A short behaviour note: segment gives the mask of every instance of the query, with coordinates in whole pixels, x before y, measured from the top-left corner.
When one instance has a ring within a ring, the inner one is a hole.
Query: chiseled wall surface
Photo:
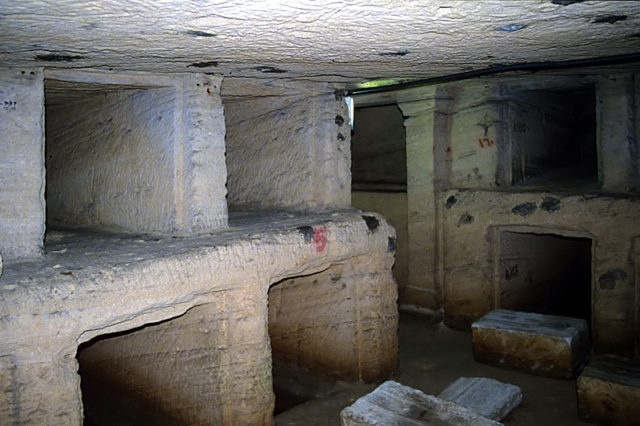
[[[393,267],[393,276],[396,281],[402,298],[402,289],[408,285],[408,240],[407,196],[406,192],[398,192],[398,193],[354,191],[352,194],[352,202],[353,206],[366,211],[374,211],[383,215],[396,230],[396,242],[395,263]]]
[[[488,188],[497,186],[498,178],[497,174],[499,154],[498,149],[499,143],[502,136],[502,129],[499,104],[494,99],[497,88],[492,84],[473,83],[456,88],[454,97],[447,112],[449,121],[448,126],[449,146],[444,149],[445,160],[444,164],[449,170],[444,174],[452,186],[472,188]]]
[[[21,257],[37,256],[41,251],[43,242],[45,209],[44,198],[44,171],[42,166],[44,158],[44,107],[43,74],[42,69],[26,69],[0,69],[0,252],[6,262]]]
[[[50,250],[37,261],[7,266],[0,278],[0,400],[0,423],[79,424],[83,422],[77,354],[78,345],[99,336],[108,337],[85,359],[97,366],[125,366],[126,377],[113,378],[117,382],[135,381],[135,376],[143,377],[133,389],[175,415],[191,419],[200,411],[188,408],[202,403],[202,423],[269,423],[273,414],[268,325],[268,290],[271,285],[293,277],[321,273],[334,265],[344,265],[345,277],[335,282],[325,273],[321,287],[343,291],[342,300],[357,298],[359,321],[350,321],[355,311],[337,312],[333,319],[349,333],[328,327],[328,341],[355,343],[344,336],[357,336],[364,349],[349,365],[361,369],[363,378],[386,374],[393,361],[397,338],[396,286],[391,276],[394,230],[379,214],[348,211],[311,215],[280,214],[265,218],[262,213],[243,224],[211,235],[180,238],[91,234],[84,240],[73,234],[66,240],[63,233],[49,241]],[[148,324],[158,324],[110,342],[110,334],[135,330]],[[322,353],[342,365],[332,347],[323,347]],[[301,324],[292,330],[304,329],[307,317],[303,313],[297,317]],[[318,289],[310,286],[302,297],[308,300]],[[197,381],[197,387],[180,386]],[[129,364],[133,358],[144,362]]]
[[[352,259],[349,263],[333,265],[322,273],[288,279],[274,285],[269,289],[269,332],[274,355],[298,364],[307,369],[345,380],[358,380],[371,381],[388,375],[397,368],[397,342],[396,335],[398,323],[397,292],[390,270],[393,258],[388,251]]]
[[[106,91],[71,102],[57,103],[47,107],[47,218],[50,224],[62,224],[76,226],[94,226],[127,230],[154,231],[173,229],[175,225],[175,191],[174,140],[176,136],[174,127],[175,93],[171,88]]]
[[[50,224],[93,227],[137,232],[196,233],[227,226],[226,187],[226,170],[224,158],[224,117],[219,91],[220,79],[203,75],[143,76],[131,74],[106,74],[89,72],[69,73],[58,71],[45,83],[47,102],[47,218]]]
[[[490,191],[451,190],[440,193],[439,201],[443,207],[442,219],[444,236],[444,300],[445,324],[457,327],[464,327],[495,307],[495,273],[504,273],[499,267],[495,270],[496,243],[491,227],[526,225],[526,232],[538,232],[592,238],[592,301],[593,305],[592,332],[596,350],[605,353],[633,354],[635,330],[635,291],[633,254],[633,237],[640,235],[640,200],[622,197],[569,195],[542,192],[530,193],[514,193]]]
[[[299,210],[345,207],[350,206],[350,130],[346,105],[332,85],[314,83],[260,82],[248,80],[241,84],[225,80],[223,84],[223,101],[225,106],[228,182],[228,203],[231,208],[270,209],[284,208]]]

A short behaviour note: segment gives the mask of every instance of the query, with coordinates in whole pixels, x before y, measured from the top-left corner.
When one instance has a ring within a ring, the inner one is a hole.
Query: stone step
[[[441,426],[452,425],[497,426],[503,424],[486,418],[463,406],[434,396],[428,395],[420,391],[393,381],[386,381],[372,392],[358,399],[350,406],[341,411],[341,425],[346,426],[377,425],[436,425]]]
[[[499,309],[490,312],[472,324],[472,341],[474,357],[477,361],[505,367],[523,370],[539,375],[558,378],[573,378],[580,371],[589,347],[588,326],[585,320],[568,317],[521,312]]]
[[[523,397],[521,389],[517,386],[510,384],[503,383],[493,379],[481,377],[461,377],[445,388],[438,396],[439,398],[451,401],[466,407],[483,416],[493,420],[499,421],[506,417],[509,413],[519,405]]]
[[[598,356],[590,360],[577,380],[578,411],[581,419],[599,424],[610,425],[640,425],[640,360],[630,361],[612,356]]]

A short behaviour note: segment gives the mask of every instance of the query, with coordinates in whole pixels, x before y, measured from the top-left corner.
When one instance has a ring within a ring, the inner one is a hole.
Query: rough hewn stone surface
[[[471,327],[474,358],[478,361],[511,368],[521,369],[536,374],[551,377],[570,378],[579,372],[589,348],[588,326],[585,320],[565,317],[512,311],[500,309],[492,311],[473,323]]]
[[[390,265],[385,263],[387,256],[384,252],[382,258],[377,255],[355,258],[347,264],[335,265],[321,273],[286,280],[271,287],[269,294],[269,331],[273,353],[283,359],[295,362],[303,367],[345,380],[360,380],[369,381],[386,376],[397,368],[397,345],[396,332],[398,324],[397,290],[391,282]]]
[[[519,405],[523,397],[521,389],[517,386],[482,377],[461,377],[445,388],[438,396],[439,398],[451,401],[464,406],[483,416],[496,421],[502,420],[505,417],[515,408]]]
[[[372,3],[366,0],[321,2],[306,0],[293,3],[249,0],[175,3],[156,0],[131,4],[118,0],[103,1],[98,9],[87,3],[28,0],[3,4],[0,37],[0,61],[18,66],[95,67],[179,72],[194,70],[219,73],[228,76],[310,77],[327,80],[391,77],[422,77],[465,71],[470,67],[484,67],[517,62],[566,60],[638,52],[640,41],[636,36],[639,17],[636,2],[606,2],[520,1],[507,4],[498,0],[477,2],[447,0]]]
[[[505,273],[493,251],[497,247],[498,235],[491,232],[510,231],[553,234],[562,236],[592,238],[596,243],[593,247],[592,299],[593,303],[592,337],[598,351],[632,354],[634,350],[634,304],[633,263],[629,256],[633,242],[630,236],[640,234],[638,200],[624,197],[571,195],[553,192],[521,193],[449,190],[441,193],[440,202],[442,206],[450,196],[458,200],[451,208],[444,210],[444,237],[448,247],[453,248],[444,252],[445,299],[445,322],[451,326],[466,327],[494,306],[500,306],[500,278]],[[547,196],[560,200],[560,209],[552,213],[539,208],[527,216],[512,213],[513,207],[526,203],[541,204]],[[468,212],[475,220],[471,223],[459,225],[459,217]],[[600,279],[603,275],[605,286],[600,286]]]
[[[640,425],[640,407],[638,403],[640,399],[640,362],[626,360],[609,356],[599,356],[592,358],[577,380],[578,409],[580,417],[584,420],[604,425]]]
[[[0,69],[0,250],[7,260],[22,257],[36,256],[41,253],[44,234],[45,207],[44,194],[44,171],[42,167],[44,160],[44,98],[42,69],[30,68],[28,69]]]
[[[47,218],[50,223],[71,226],[88,226],[137,232],[169,232],[188,233],[208,231],[227,225],[224,150],[224,118],[219,94],[220,80],[210,76],[195,74],[166,76],[159,75],[113,74],[84,72],[48,72],[45,76],[45,91],[47,103]]]
[[[501,423],[488,419],[461,405],[426,394],[420,391],[393,381],[386,381],[372,392],[360,398],[352,405],[342,410],[340,414],[341,424],[345,426],[378,425],[459,425],[465,424],[482,425],[501,425]]]
[[[210,396],[222,391],[221,400],[232,404],[242,400],[241,406],[226,411],[227,403],[219,405],[213,418],[227,419],[248,412],[256,419],[269,418],[272,399],[268,368],[269,363],[266,301],[269,286],[284,279],[323,271],[332,265],[346,265],[358,257],[377,256],[390,268],[394,254],[388,251],[388,240],[396,235],[380,215],[368,214],[378,222],[374,232],[358,211],[322,215],[243,215],[233,222],[229,230],[201,237],[165,238],[142,236],[83,235],[54,233],[49,235],[46,255],[38,261],[10,264],[0,279],[0,375],[4,378],[0,414],[3,423],[79,424],[82,418],[76,355],[78,344],[102,335],[130,330],[143,325],[176,318],[195,307],[207,305],[218,313],[213,320],[205,306],[192,312],[207,312],[200,327],[197,319],[187,316],[174,324],[184,324],[190,331],[183,336],[168,325],[157,328],[168,332],[144,332],[105,346],[118,348],[156,366],[164,366],[175,351],[177,364],[193,362],[183,356],[192,352],[166,344],[176,336],[197,351],[204,350],[197,342],[209,328],[212,334],[228,340],[228,344],[210,346],[204,358],[227,356],[229,369],[218,370],[209,363],[205,368],[213,375],[224,374],[224,383],[238,382],[214,389],[212,378],[201,378],[199,368],[177,368],[170,381],[156,385],[173,389],[194,374]],[[382,303],[376,292],[360,293],[362,306],[381,309],[395,301],[395,285],[387,272],[387,278],[377,281],[389,302]],[[370,372],[359,373],[362,377],[388,371],[388,358],[381,358],[377,366],[375,353],[360,356]],[[381,346],[393,348],[396,344],[395,329],[378,328],[379,332],[366,334],[365,339],[379,339]],[[265,395],[244,400],[242,395],[223,396],[248,387],[264,389]],[[177,413],[188,404],[176,396],[171,411]],[[324,348],[329,358],[334,348]],[[111,365],[124,361],[116,356]]]
[[[223,84],[223,94],[227,132],[228,200],[230,208],[274,209],[281,208],[303,210],[350,207],[350,155],[349,145],[351,129],[348,124],[347,107],[343,99],[336,95],[337,88],[327,84],[303,84],[292,82],[262,82],[255,80],[239,82],[232,80]],[[256,91],[247,97],[247,88]]]

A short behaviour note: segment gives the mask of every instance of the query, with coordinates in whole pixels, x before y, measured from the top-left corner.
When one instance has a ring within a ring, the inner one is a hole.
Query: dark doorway
[[[590,324],[591,314],[591,239],[570,237],[551,234],[525,233],[506,231],[500,231],[500,257],[499,262],[500,304],[501,308],[546,314],[559,315],[585,319]]]

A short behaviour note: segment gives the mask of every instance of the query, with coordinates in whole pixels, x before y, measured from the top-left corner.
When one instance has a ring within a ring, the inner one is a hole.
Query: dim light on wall
[[[344,98],[344,99],[347,105],[348,109],[349,120],[348,121],[351,128],[353,131],[354,125],[354,100],[352,97],[348,96]]]

